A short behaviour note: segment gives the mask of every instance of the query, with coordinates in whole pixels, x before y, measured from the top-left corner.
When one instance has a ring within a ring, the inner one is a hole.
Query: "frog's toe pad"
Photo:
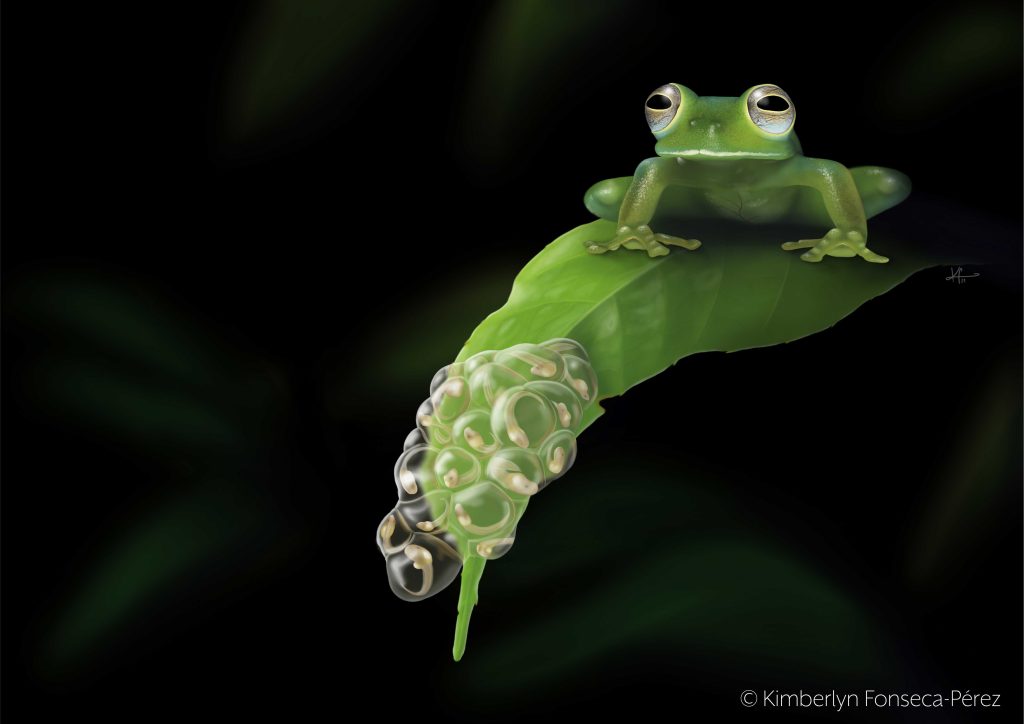
[[[889,258],[866,249],[861,254],[862,258],[869,262],[876,263],[888,263]]]
[[[607,245],[592,241],[584,241],[583,245],[587,252],[593,254],[603,254],[610,250]]]
[[[659,243],[681,247],[688,250],[695,250],[702,246],[702,242],[698,240],[675,237],[663,234],[655,234],[655,238]]]
[[[803,261],[812,262],[821,262],[825,255],[820,251],[816,249],[811,249],[799,256]]]

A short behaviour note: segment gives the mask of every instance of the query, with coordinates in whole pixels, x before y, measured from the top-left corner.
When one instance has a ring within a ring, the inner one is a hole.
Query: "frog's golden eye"
[[[761,130],[773,134],[783,134],[792,128],[795,118],[795,109],[789,96],[779,86],[769,85],[765,85],[755,88],[747,97],[747,109],[749,117]]]
[[[650,94],[645,104],[645,109],[647,121],[652,131],[656,132],[664,129],[670,124],[676,115],[681,105],[681,97],[679,89],[671,83],[658,88]]]

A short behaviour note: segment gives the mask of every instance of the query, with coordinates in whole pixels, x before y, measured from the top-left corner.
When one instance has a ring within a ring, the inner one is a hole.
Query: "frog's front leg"
[[[645,250],[652,258],[670,253],[667,245],[679,246],[691,250],[697,249],[702,242],[653,232],[649,224],[656,210],[662,193],[668,186],[682,182],[679,165],[674,158],[657,157],[645,160],[638,167],[619,208],[617,230],[614,237],[607,241],[589,240],[583,243],[588,252],[598,254],[623,248]],[[600,200],[602,190],[598,190],[593,201],[600,206],[605,203]],[[615,195],[616,188],[609,187],[603,193]],[[591,207],[591,192],[588,192],[587,206]],[[622,183],[623,179],[615,179],[611,183]]]
[[[820,262],[826,255],[840,257],[859,256],[870,262],[885,263],[889,258],[878,254],[868,248],[866,219],[862,201],[850,171],[842,165],[832,161],[802,157],[795,157],[782,164],[772,183],[780,185],[807,186],[819,192],[834,227],[820,239],[808,239],[781,244],[784,250],[806,249],[800,259],[811,262]]]

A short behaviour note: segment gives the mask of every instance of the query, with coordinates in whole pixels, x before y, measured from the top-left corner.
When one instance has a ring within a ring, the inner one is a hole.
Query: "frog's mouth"
[[[687,149],[683,150],[666,151],[658,155],[669,157],[712,159],[753,159],[776,160],[786,159],[788,155],[775,152],[727,151],[719,151],[703,149]]]

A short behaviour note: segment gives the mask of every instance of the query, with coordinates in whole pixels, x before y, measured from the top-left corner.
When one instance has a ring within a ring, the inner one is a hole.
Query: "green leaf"
[[[545,247],[518,275],[507,303],[479,324],[456,359],[462,361],[477,353],[566,336],[585,345],[598,380],[599,400],[616,396],[689,355],[706,351],[734,351],[789,342],[829,328],[866,302],[898,285],[916,271],[939,264],[941,256],[975,256],[977,251],[924,252],[909,243],[890,238],[874,229],[871,246],[894,259],[886,264],[872,264],[858,258],[829,257],[819,263],[804,262],[798,254],[782,251],[780,242],[811,237],[817,232],[797,228],[689,223],[684,227],[656,219],[658,231],[706,241],[697,252],[674,251],[654,259],[641,252],[622,250],[597,256],[586,252],[586,242],[610,240],[616,230],[613,222],[600,220],[576,228]],[[469,566],[463,576],[454,657],[460,659],[470,612],[483,568]],[[600,405],[591,405],[584,414],[581,432],[601,414]],[[755,569],[767,561],[754,562]]]
[[[600,219],[572,230],[545,247],[518,275],[507,303],[478,325],[458,356],[458,361],[485,350],[560,337],[574,338],[586,347],[598,377],[601,399],[619,395],[685,357],[702,351],[734,351],[789,342],[830,327],[869,300],[894,287],[915,272],[940,262],[881,234],[872,235],[872,246],[893,258],[888,264],[871,264],[859,258],[827,258],[821,263],[802,262],[797,253],[781,251],[779,243],[808,236],[784,227],[742,227],[720,224],[710,227],[701,248],[694,252],[674,250],[668,255],[651,259],[644,252],[624,250],[593,256],[582,247],[585,240],[608,240],[614,233],[614,223]],[[597,404],[588,409],[584,429],[603,412]],[[670,223],[658,226],[659,232],[678,233]]]

